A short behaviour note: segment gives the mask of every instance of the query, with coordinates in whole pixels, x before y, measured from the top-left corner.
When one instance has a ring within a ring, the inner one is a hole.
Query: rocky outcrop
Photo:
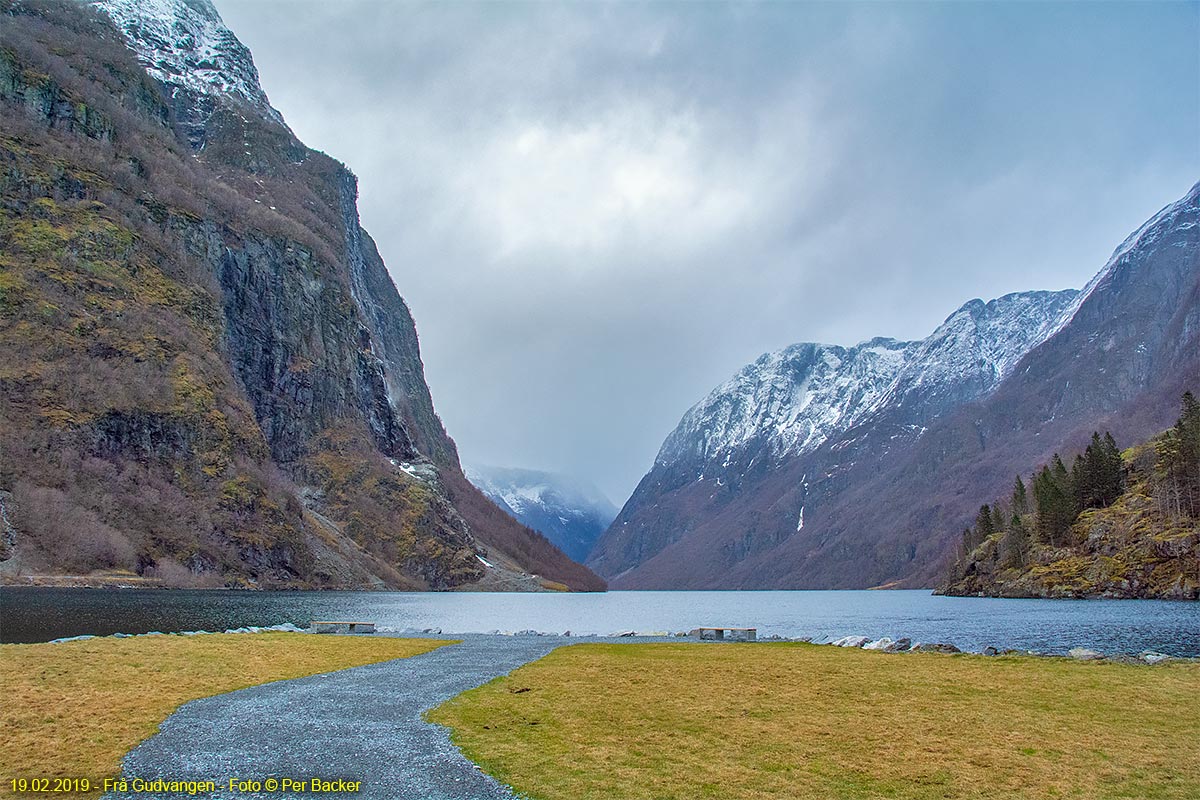
[[[1125,455],[1126,488],[1116,501],[1107,507],[1084,510],[1061,542],[1050,544],[1035,538],[1027,554],[1015,559],[1006,552],[1005,532],[999,530],[970,551],[960,555],[936,590],[937,594],[963,596],[1200,600],[1200,521],[1187,514],[1176,513],[1161,495],[1163,486],[1155,486],[1155,448],[1153,443],[1132,448]],[[1028,529],[1035,530],[1036,519],[1030,514]]]

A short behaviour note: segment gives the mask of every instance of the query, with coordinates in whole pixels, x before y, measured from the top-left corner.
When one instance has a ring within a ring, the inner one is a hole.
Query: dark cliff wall
[[[590,590],[604,585],[534,533],[490,517],[463,488],[455,448],[437,418],[423,376],[414,322],[357,216],[355,178],[337,161],[302,146],[282,123],[251,110],[159,85],[144,73],[106,17],[79,3],[0,3],[0,490],[13,491],[17,536],[0,574],[110,569],[177,583],[445,588],[474,583],[486,573],[476,553],[487,552],[510,568]]]

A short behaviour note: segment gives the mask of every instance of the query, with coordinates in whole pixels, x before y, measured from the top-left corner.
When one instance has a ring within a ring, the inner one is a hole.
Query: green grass
[[[430,720],[452,727],[454,741],[490,774],[536,800],[747,798],[1087,798],[1187,798],[1200,798],[1200,663],[1177,663],[1153,667],[1040,658],[891,654],[811,645],[762,643],[753,645],[580,645],[565,648],[432,710]]]
[[[304,635],[293,633],[263,633],[92,639],[58,644],[0,645],[0,722],[5,744],[0,749],[0,797],[10,796],[10,778],[89,778],[94,786],[119,774],[123,755],[157,730],[158,725],[184,702],[260,684],[422,654],[448,642],[435,640]]]

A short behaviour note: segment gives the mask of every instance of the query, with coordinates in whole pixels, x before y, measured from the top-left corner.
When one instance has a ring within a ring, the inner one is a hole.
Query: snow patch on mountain
[[[209,0],[92,0],[92,4],[110,17],[149,74],[176,92],[181,90],[236,99],[248,105],[272,121],[284,124],[281,114],[271,106],[259,82],[259,76],[250,52],[224,24],[217,10]]]
[[[986,303],[978,299],[970,301],[952,314],[928,337],[917,344],[897,374],[893,385],[877,407],[900,406],[907,402],[919,406],[917,415],[923,423],[931,410],[935,415],[951,406],[986,394],[996,387],[1028,352],[1055,334],[1076,312],[1077,289],[1055,292],[1039,291],[1009,294]]]
[[[777,460],[814,451],[831,438],[884,411],[899,413],[894,420],[919,436],[929,418],[992,391],[1028,352],[1058,331],[1075,310],[1078,290],[1015,293],[990,301],[972,300],[953,313],[925,340],[906,342],[880,337],[849,347],[804,342],[761,356],[689,410],[663,445],[655,462],[662,467],[675,463],[706,464],[720,457],[722,467],[728,468],[736,452],[753,447]]]
[[[828,437],[830,431],[846,429],[884,397],[913,343],[878,338],[855,348],[810,343],[798,344],[765,355],[743,369],[689,411],[663,445],[657,462],[664,465],[679,460],[696,458],[705,462],[719,454],[726,454],[756,440],[766,440],[774,456],[814,449]]]

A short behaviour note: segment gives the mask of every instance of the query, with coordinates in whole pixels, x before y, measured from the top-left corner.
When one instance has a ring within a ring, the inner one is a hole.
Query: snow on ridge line
[[[249,50],[224,23],[210,0],[89,0],[91,5],[109,16],[144,69],[154,78],[176,91],[182,89],[200,94],[234,98],[249,105],[271,121],[286,126],[282,116],[270,103],[259,81],[259,75]]]
[[[969,343],[974,333],[981,348],[959,355],[986,359],[994,368],[993,389],[1031,351],[1064,329],[1100,284],[1110,277],[1134,248],[1155,242],[1166,228],[1178,230],[1198,223],[1175,224],[1181,214],[1200,219],[1200,185],[1197,181],[1183,198],[1167,205],[1119,244],[1105,266],[1080,290],[1013,292],[987,302],[972,300],[957,309],[927,338],[905,343],[879,336],[850,347],[817,343],[801,343],[763,354],[692,406],[664,442],[654,462],[663,467],[692,453],[706,459],[726,454],[744,444],[767,433],[777,456],[808,452],[873,412],[901,401],[903,390],[926,386],[939,378],[949,386],[958,372],[952,358],[941,358],[955,344]],[[786,373],[807,350],[814,356],[800,382]],[[877,363],[864,363],[859,357],[868,352],[880,356]],[[1030,330],[1028,338],[996,336],[1005,331],[1018,334]],[[1028,324],[1040,308],[1043,312],[1039,325]],[[852,395],[853,405],[846,404],[848,390]],[[881,392],[879,382],[891,382]],[[1070,302],[1054,310],[1070,295]],[[833,372],[822,380],[821,371]]]
[[[1155,241],[1163,224],[1185,212],[1190,212],[1193,218],[1200,218],[1200,181],[1197,181],[1185,196],[1167,205],[1127,237],[1114,251],[1105,265],[1084,287],[1059,325],[1049,336],[1055,335],[1071,321],[1082,306],[1103,282],[1114,274],[1123,261],[1124,257],[1141,244]],[[1151,233],[1148,239],[1144,238]]]
[[[812,343],[795,344],[760,356],[689,409],[663,444],[655,461],[661,467],[698,458],[706,462],[725,454],[724,468],[729,467],[729,453],[756,441],[768,447],[773,458],[807,453],[883,409],[896,408],[911,398],[919,402],[943,402],[971,383],[983,387],[976,392],[986,394],[1007,376],[1024,355],[1057,332],[1070,316],[1070,304],[1078,296],[1078,290],[1014,292],[989,301],[971,300],[953,312],[925,339],[906,342],[879,336],[850,347]]]

